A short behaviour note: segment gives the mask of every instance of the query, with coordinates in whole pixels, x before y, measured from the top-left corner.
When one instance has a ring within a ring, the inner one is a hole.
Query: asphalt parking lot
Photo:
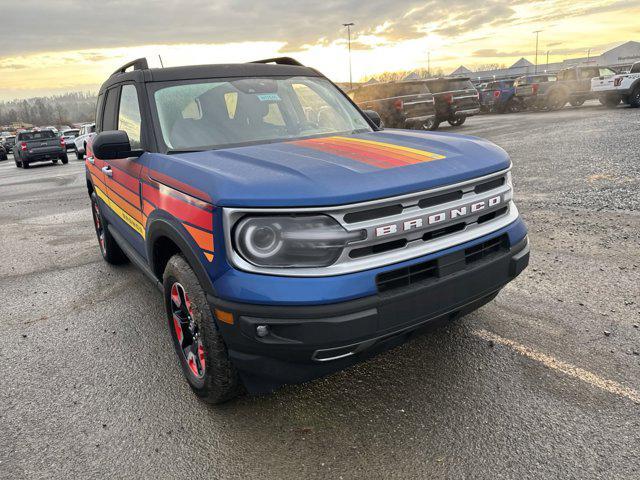
[[[512,155],[517,204],[531,231],[531,266],[490,304],[462,319],[346,371],[306,385],[287,387],[267,397],[248,397],[214,408],[199,402],[184,381],[170,341],[159,293],[133,266],[111,267],[102,261],[94,233],[84,179],[84,164],[71,155],[69,164],[18,169],[11,160],[0,163],[0,383],[0,478],[165,478],[169,477],[250,478],[640,478],[640,399],[640,109],[618,108],[609,111],[593,103],[556,112],[482,116],[470,119],[462,128],[441,130],[487,137]]]

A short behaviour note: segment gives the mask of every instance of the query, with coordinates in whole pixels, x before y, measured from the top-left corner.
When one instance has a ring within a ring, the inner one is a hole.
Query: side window
[[[105,98],[104,108],[104,112],[101,121],[101,126],[100,131],[107,131],[116,129],[116,120],[117,102],[119,87],[118,87],[107,90]]]
[[[234,119],[235,117],[237,106],[238,96],[238,92],[228,92],[224,94],[224,99],[229,119]]]
[[[128,84],[122,87],[120,98],[120,103],[118,113],[117,129],[125,131],[128,134],[132,149],[138,149],[141,145],[141,115],[138,100],[137,91],[134,85]]]
[[[282,115],[279,105],[276,103],[270,103],[268,109],[267,115],[263,117],[263,121],[267,123],[271,124],[275,126],[285,126],[285,122]]]
[[[96,129],[101,132],[102,129],[102,117],[104,109],[104,104],[105,94],[101,94],[98,98],[97,102],[95,118],[96,124]],[[84,126],[82,126],[79,135],[83,135],[87,133],[87,128]]]

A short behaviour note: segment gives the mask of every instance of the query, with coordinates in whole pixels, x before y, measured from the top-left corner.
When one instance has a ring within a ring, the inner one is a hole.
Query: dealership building
[[[567,59],[561,62],[551,63],[544,62],[546,57],[545,52],[541,52],[538,58],[543,62],[539,62],[537,67],[527,59],[522,58],[507,68],[474,72],[463,66],[459,67],[448,75],[453,76],[469,77],[475,82],[489,81],[495,79],[515,78],[519,76],[537,73],[554,73],[566,68],[577,65],[609,66],[619,70],[623,70],[636,62],[640,61],[640,42],[629,41],[596,56]]]

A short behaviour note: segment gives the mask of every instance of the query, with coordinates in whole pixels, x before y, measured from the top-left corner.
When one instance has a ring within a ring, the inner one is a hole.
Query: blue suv
[[[527,266],[529,255],[527,230],[513,201],[510,158],[502,149],[482,139],[453,134],[381,128],[378,114],[360,110],[339,88],[317,71],[286,57],[249,63],[150,69],[142,58],[117,70],[99,90],[95,137],[87,143],[86,176],[100,252],[108,263],[134,262],[164,295],[168,329],[186,380],[197,395],[211,404],[226,401],[245,389],[252,393],[271,392],[282,384],[304,382],[344,368],[407,340],[429,322],[454,320],[488,302]]]

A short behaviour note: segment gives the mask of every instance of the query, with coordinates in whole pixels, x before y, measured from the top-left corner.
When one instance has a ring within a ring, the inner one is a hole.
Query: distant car
[[[445,120],[452,126],[459,126],[465,123],[467,117],[475,115],[480,112],[479,96],[478,92],[471,82],[469,78],[448,78],[444,78],[430,79],[425,81],[430,91],[434,96],[436,111],[436,121],[438,125]]]
[[[591,91],[598,95],[600,102],[604,105],[610,107],[616,107],[621,101],[628,104],[632,107],[636,108],[640,107],[640,62],[633,64],[628,73],[596,77],[591,80]]]
[[[95,123],[89,123],[81,126],[78,134],[74,140],[76,155],[79,160],[83,159],[85,154],[88,141],[91,138],[95,135]]]
[[[556,110],[562,108],[568,103],[575,107],[580,106],[587,100],[598,98],[598,95],[591,91],[591,79],[595,77],[615,75],[614,71],[607,67],[589,66],[575,66],[560,71],[557,76],[557,81],[552,84],[549,88],[545,103],[547,110]]]
[[[1,143],[0,146],[0,160],[6,160],[8,159],[7,152],[3,145]]]
[[[52,161],[55,165],[60,159],[64,165],[68,163],[68,159],[63,139],[52,131],[48,130],[21,132],[16,136],[16,144],[14,148],[14,159],[17,167],[22,168],[27,168],[34,162]]]
[[[401,128],[436,130],[434,99],[424,81],[404,81],[402,82],[389,82],[363,86],[354,91],[350,96],[358,106],[364,110],[373,110],[377,112],[386,126],[392,128]]]
[[[60,132],[63,139],[64,139],[67,150],[71,149],[72,150],[76,150],[75,143],[75,139],[79,134],[79,129],[67,129]]]
[[[481,96],[481,104],[486,111],[502,113],[513,113],[522,110],[522,105],[519,99],[515,97],[515,93],[514,80],[501,80],[490,82],[484,90]]]
[[[13,150],[15,143],[15,136],[7,136],[2,138],[2,142],[0,142],[4,148],[7,153],[11,153]]]
[[[557,81],[557,76],[548,74],[541,74],[537,75],[528,75],[519,77],[514,81],[515,97],[520,101],[523,108],[530,109],[545,109],[547,94],[552,84]]]

